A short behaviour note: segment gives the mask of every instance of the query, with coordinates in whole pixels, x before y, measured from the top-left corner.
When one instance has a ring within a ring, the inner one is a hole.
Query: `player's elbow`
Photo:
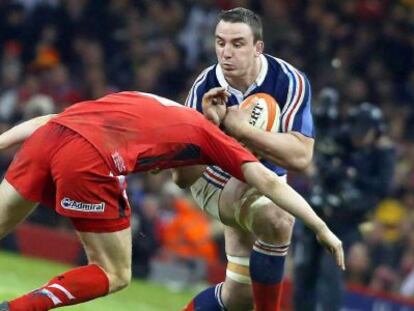
[[[290,170],[297,171],[302,171],[306,169],[310,164],[312,162],[313,152],[304,152],[301,154],[299,154],[294,157],[291,157],[288,169]]]
[[[287,164],[288,164],[286,168],[289,170],[300,171],[304,170],[311,164],[313,156],[314,148],[314,139],[292,131],[291,135],[296,139],[291,141],[292,143],[292,150],[286,157]]]
[[[189,186],[187,181],[186,183],[186,180],[181,178],[178,176],[174,174],[172,174],[172,179],[173,181],[179,188],[184,189],[190,186],[190,184]]]
[[[194,165],[192,166],[176,168],[175,168],[171,170],[172,174],[172,178],[174,182],[175,183],[181,188],[187,188],[191,186],[202,174],[206,166],[202,165]]]
[[[189,179],[189,178],[178,169],[172,169],[172,179],[175,184],[179,187],[183,189],[184,189],[190,186],[194,182],[190,180]]]
[[[312,157],[306,156],[302,156],[295,159],[292,164],[291,170],[299,171],[303,171],[304,170],[310,165]]]

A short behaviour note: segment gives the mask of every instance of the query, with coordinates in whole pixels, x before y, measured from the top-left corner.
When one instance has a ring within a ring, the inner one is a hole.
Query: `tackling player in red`
[[[167,99],[150,94],[135,92],[122,92],[108,95],[97,100],[82,102],[72,106],[59,115],[33,119],[14,128],[0,136],[0,147],[4,149],[29,137],[17,153],[0,186],[0,238],[5,236],[41,202],[56,210],[59,214],[70,218],[82,242],[88,258],[88,265],[76,268],[61,274],[34,291],[0,305],[0,310],[23,311],[41,311],[84,302],[115,292],[127,286],[131,278],[131,246],[130,209],[125,192],[124,174],[198,164],[216,164],[234,176],[254,187],[284,209],[303,220],[317,235],[319,239],[334,255],[339,266],[344,267],[342,244],[313,211],[303,198],[258,161],[253,155],[233,139],[222,133],[219,128],[205,119],[202,114]],[[210,98],[206,98],[204,103],[210,118],[218,125],[225,117],[226,107],[220,104],[213,105]]]

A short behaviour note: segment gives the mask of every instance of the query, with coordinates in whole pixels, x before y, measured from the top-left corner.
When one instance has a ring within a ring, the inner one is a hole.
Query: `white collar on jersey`
[[[268,71],[268,61],[265,56],[262,53],[260,56],[261,64],[261,68],[259,73],[256,79],[253,83],[247,90],[245,94],[247,94],[251,92],[253,88],[254,88],[261,85],[265,79],[266,75]],[[226,80],[221,67],[219,63],[216,67],[216,76],[218,80],[220,85],[228,90],[234,90],[238,91],[230,86]]]

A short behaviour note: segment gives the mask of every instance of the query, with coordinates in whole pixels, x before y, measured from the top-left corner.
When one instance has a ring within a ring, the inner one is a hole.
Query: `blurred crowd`
[[[344,119],[351,109],[363,102],[371,102],[382,110],[387,127],[387,136],[392,140],[396,158],[395,169],[387,191],[380,193],[378,203],[369,210],[360,228],[361,239],[349,246],[347,280],[354,284],[365,285],[377,290],[388,290],[414,297],[414,234],[414,192],[414,0],[349,0],[345,1],[307,0],[139,0],[2,0],[0,6],[0,132],[32,116],[58,112],[78,101],[94,98],[119,90],[136,90],[155,93],[183,103],[196,75],[207,66],[216,63],[213,36],[217,12],[240,5],[252,9],[261,15],[264,23],[265,51],[291,63],[306,73],[312,84],[315,110],[323,104],[322,95],[330,90],[338,104],[336,119]],[[129,194],[134,210],[133,224],[136,259],[135,275],[146,276],[150,273],[151,258],[156,257],[160,263],[167,257],[200,258],[202,262],[212,263],[220,259],[220,230],[196,209],[186,193],[172,185],[168,173],[129,178]],[[30,220],[65,227],[66,223],[46,209],[38,209]],[[295,175],[290,179],[293,186],[305,192],[313,187],[312,179]],[[4,172],[13,157],[14,149],[0,154],[0,170]],[[318,125],[318,132],[323,134],[324,128]]]

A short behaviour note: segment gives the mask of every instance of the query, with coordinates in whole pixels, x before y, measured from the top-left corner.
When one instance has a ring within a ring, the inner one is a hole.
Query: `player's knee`
[[[293,216],[281,210],[276,210],[273,208],[267,208],[262,210],[264,211],[258,215],[253,222],[253,231],[256,236],[260,239],[271,242],[284,242],[290,239],[291,233],[294,225],[295,219]]]
[[[288,231],[286,232],[290,232],[294,229],[293,228],[295,221],[295,217],[285,212],[283,216],[281,217],[280,218],[280,224],[281,230]]]

